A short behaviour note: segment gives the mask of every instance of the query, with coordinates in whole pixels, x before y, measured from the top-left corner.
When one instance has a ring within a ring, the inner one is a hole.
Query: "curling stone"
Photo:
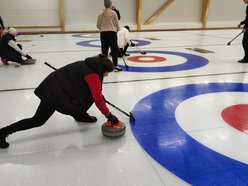
[[[118,137],[120,137],[124,135],[126,131],[126,127],[125,124],[120,121],[116,124],[112,124],[108,121],[103,124],[102,125],[102,134],[107,137],[113,138]]]

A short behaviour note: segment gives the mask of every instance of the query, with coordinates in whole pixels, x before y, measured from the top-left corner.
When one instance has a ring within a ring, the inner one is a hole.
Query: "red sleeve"
[[[90,90],[94,101],[97,107],[101,112],[103,114],[106,116],[107,115],[110,113],[108,107],[107,107],[105,102],[103,98],[102,91],[101,82],[99,77],[98,74],[92,73],[84,76],[84,80],[85,80]]]

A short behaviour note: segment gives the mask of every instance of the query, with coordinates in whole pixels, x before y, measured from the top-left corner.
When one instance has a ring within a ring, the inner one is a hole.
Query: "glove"
[[[115,124],[119,122],[118,118],[111,113],[107,116],[106,116],[108,120],[111,124]]]
[[[131,46],[134,47],[135,45],[135,43],[131,42]]]
[[[32,59],[33,58],[29,55],[27,53],[25,57],[28,59]]]

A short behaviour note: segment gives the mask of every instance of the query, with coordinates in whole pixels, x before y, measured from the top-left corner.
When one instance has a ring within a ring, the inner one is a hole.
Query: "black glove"
[[[27,53],[25,57],[28,59],[32,59],[33,58],[29,55]]]
[[[134,47],[135,45],[135,43],[131,42],[131,46]]]
[[[107,116],[106,116],[108,120],[111,124],[115,124],[119,122],[118,118],[111,113]]]

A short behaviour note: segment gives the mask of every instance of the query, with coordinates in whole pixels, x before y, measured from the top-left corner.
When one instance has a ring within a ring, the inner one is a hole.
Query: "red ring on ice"
[[[129,57],[128,60],[133,62],[146,63],[150,63],[161,62],[166,60],[166,58],[157,56],[149,56],[145,55],[147,56],[139,56]]]

